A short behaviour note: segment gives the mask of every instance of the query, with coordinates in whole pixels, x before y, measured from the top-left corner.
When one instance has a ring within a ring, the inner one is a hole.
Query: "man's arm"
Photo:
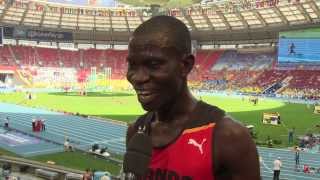
[[[259,161],[257,152],[256,147],[247,129],[238,123],[234,121],[229,118],[226,118],[217,123],[214,136],[215,140],[214,143],[214,167],[216,176],[218,180],[232,179],[233,180],[260,180],[260,172]]]

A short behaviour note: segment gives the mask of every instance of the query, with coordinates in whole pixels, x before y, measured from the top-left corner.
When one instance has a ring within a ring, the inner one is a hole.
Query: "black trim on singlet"
[[[134,131],[137,132],[140,126],[141,127],[146,127],[146,129],[145,133],[149,135],[151,134],[151,124],[154,119],[154,112],[147,112],[147,113],[139,117],[134,124]]]
[[[193,112],[191,113],[190,118],[189,124],[186,125],[185,129],[189,129],[197,127],[208,124],[209,123],[215,123],[222,119],[225,115],[224,111],[215,106],[210,105],[202,101],[199,101],[196,106]],[[147,113],[139,117],[134,124],[134,129],[138,131],[139,126],[146,126],[147,128],[147,132],[151,133],[150,132],[150,125],[151,123],[154,119],[154,112],[147,112]]]

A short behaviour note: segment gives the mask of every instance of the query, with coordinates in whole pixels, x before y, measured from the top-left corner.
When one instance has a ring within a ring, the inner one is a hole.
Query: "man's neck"
[[[182,90],[182,91],[176,99],[170,104],[169,104],[164,108],[160,110],[155,112],[157,122],[158,121],[168,123],[170,124],[178,120],[181,121],[187,120],[187,118],[194,109],[196,106],[198,101],[196,99],[189,91],[187,88],[186,88]]]

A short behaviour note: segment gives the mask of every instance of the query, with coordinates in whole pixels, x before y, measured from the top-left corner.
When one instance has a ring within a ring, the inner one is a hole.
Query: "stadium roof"
[[[305,28],[308,27],[319,26],[320,18],[320,2],[316,0],[293,0],[289,4],[287,0],[262,1],[258,1],[244,4],[239,1],[235,1],[208,3],[205,5],[194,5],[188,8],[159,9],[165,14],[173,16],[183,21],[188,27],[191,32],[194,39],[200,42],[207,42],[209,43],[213,41],[228,44],[229,42],[233,44],[238,41],[248,41],[255,40],[268,41],[277,39],[279,31]],[[84,7],[80,6],[64,5],[27,1],[16,1],[6,4],[2,0],[0,6],[0,25],[11,26],[15,26],[34,29],[73,32],[75,40],[94,41],[108,41],[127,42],[130,34],[137,26],[151,17],[151,7],[118,8]]]

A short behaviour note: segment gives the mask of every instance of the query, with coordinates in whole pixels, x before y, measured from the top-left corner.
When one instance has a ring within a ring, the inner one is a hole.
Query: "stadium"
[[[145,112],[140,106],[133,88],[126,79],[128,47],[130,35],[140,24],[154,16],[161,15],[169,15],[181,20],[188,28],[192,37],[192,51],[195,57],[195,65],[188,79],[188,84],[196,98],[224,109],[228,114],[248,128],[257,146],[260,162],[261,179],[266,180],[273,178],[273,161],[280,156],[283,164],[279,179],[296,180],[313,180],[320,179],[320,11],[320,1],[316,0],[168,0],[161,1],[149,0],[103,0],[99,1],[51,0],[0,0],[0,153],[1,177],[12,179],[81,179],[87,168],[95,172],[94,180],[106,176],[111,179],[119,179],[123,159],[127,126]],[[295,146],[300,148],[300,166],[295,166]]]

